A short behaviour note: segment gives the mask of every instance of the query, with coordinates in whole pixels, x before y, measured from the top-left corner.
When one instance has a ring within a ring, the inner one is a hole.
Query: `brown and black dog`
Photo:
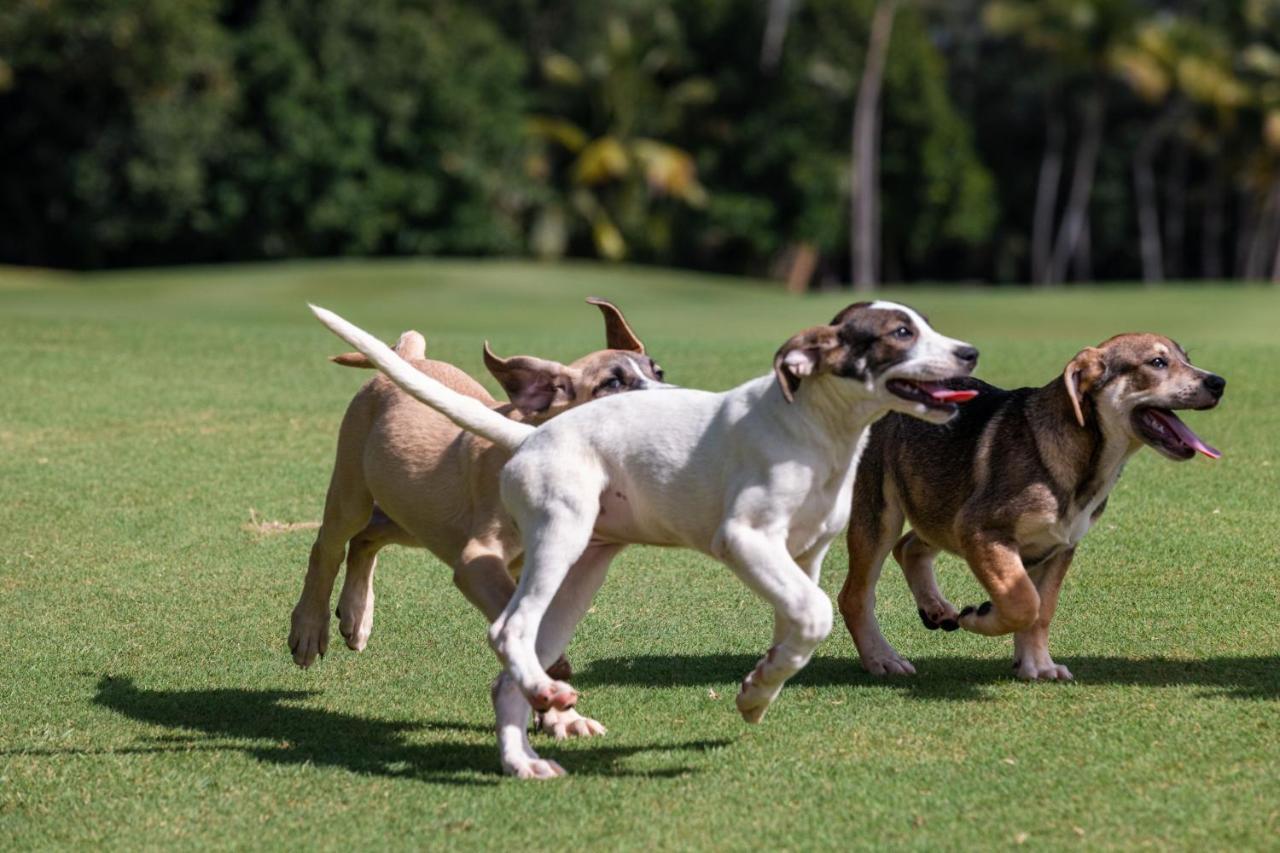
[[[954,379],[946,385],[978,394],[943,426],[891,413],[874,426],[856,477],[848,539],[850,569],[838,602],[865,669],[876,674],[914,674],[914,669],[883,637],[874,614],[874,590],[884,560],[891,551],[903,570],[926,628],[962,629],[986,635],[1015,634],[1014,668],[1022,679],[1071,679],[1070,671],[1050,658],[1047,639],[1061,584],[1078,544],[1100,516],[1126,461],[1145,443],[1173,460],[1189,460],[1198,451],[1216,459],[1220,455],[1173,414],[1172,409],[1212,409],[1222,397],[1226,380],[1192,365],[1181,345],[1155,334],[1123,334],[1076,354],[1061,376],[1041,388],[1003,390],[974,379]],[[958,612],[937,588],[932,562],[942,549],[964,557],[991,600]],[[904,521],[913,529],[899,539]]]

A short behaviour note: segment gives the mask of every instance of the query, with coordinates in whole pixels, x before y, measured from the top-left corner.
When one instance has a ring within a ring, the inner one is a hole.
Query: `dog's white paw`
[[[758,666],[744,678],[735,700],[736,706],[744,720],[751,724],[760,723],[769,707],[781,691],[782,683],[771,684],[763,680],[762,667]]]
[[[323,657],[327,650],[329,637],[329,617],[327,607],[322,606],[318,608],[308,606],[300,602],[294,609],[291,620],[291,629],[288,642],[295,664],[306,669],[319,657]]]
[[[535,711],[546,711],[552,709],[563,711],[574,707],[578,699],[578,692],[568,684],[561,681],[549,681],[525,697]]]
[[[1067,667],[1056,663],[1046,654],[1042,655],[1028,655],[1014,662],[1015,673],[1019,679],[1030,681],[1038,680],[1049,681],[1073,681],[1073,675]]]
[[[915,675],[916,671],[913,665],[907,660],[898,655],[892,648],[887,646],[861,655],[862,666],[868,672],[875,675]]]
[[[504,772],[508,775],[521,779],[548,779],[560,777],[566,775],[566,771],[557,762],[533,756],[522,755],[509,760],[504,758],[503,763]]]
[[[552,708],[540,714],[538,718],[538,726],[541,731],[559,740],[570,738],[601,736],[607,733],[606,728],[595,720],[582,716],[575,709],[561,710]]]

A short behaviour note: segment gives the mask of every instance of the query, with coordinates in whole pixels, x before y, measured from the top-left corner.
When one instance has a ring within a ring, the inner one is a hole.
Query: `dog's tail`
[[[414,330],[408,330],[401,335],[393,350],[398,355],[404,360],[409,361],[425,358],[425,339],[420,333]],[[350,352],[330,357],[330,361],[342,366],[365,369],[376,369],[376,365],[366,356],[359,352]]]
[[[394,351],[372,335],[348,322],[332,312],[311,304],[310,309],[331,331],[357,349],[404,391],[447,417],[460,427],[476,434],[508,450],[514,450],[535,430],[533,426],[511,420],[492,410],[476,399],[453,391],[410,365]]]

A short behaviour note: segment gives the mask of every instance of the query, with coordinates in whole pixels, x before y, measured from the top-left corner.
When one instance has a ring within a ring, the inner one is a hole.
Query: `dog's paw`
[[[569,710],[575,706],[578,699],[578,692],[568,684],[561,681],[549,681],[526,697],[535,711],[544,712],[550,709],[562,711]]]
[[[1041,656],[1029,655],[1019,660],[1015,660],[1013,666],[1017,677],[1022,680],[1031,681],[1039,680],[1046,681],[1073,681],[1073,675],[1067,667],[1056,663],[1046,654]]]
[[[735,699],[736,706],[744,720],[751,725],[761,721],[770,706],[781,690],[782,684],[773,685],[764,681],[762,666],[758,666],[741,681],[740,689]]]
[[[559,740],[568,738],[601,736],[607,733],[606,728],[595,720],[582,716],[575,709],[559,710],[552,708],[538,714],[537,725],[540,731]]]
[[[557,762],[535,756],[520,756],[509,760],[503,759],[503,769],[505,774],[521,779],[549,779],[556,778],[566,775],[566,771]]]
[[[925,628],[932,631],[940,629],[951,632],[959,629],[958,615],[954,609],[948,605],[946,609],[941,609],[931,613],[923,608],[918,608],[918,614]]]
[[[338,628],[349,649],[358,652],[362,651],[367,645],[372,630],[373,618],[372,593],[365,602],[354,603],[343,600],[335,610],[335,614],[338,618]]]
[[[318,613],[300,604],[293,611],[288,644],[295,663],[300,667],[307,668],[319,657],[323,657],[327,651],[329,636],[329,619],[327,608],[320,609]]]
[[[863,668],[868,672],[875,675],[916,675],[916,670],[911,663],[897,654],[892,648],[884,648],[862,656],[861,661]]]
[[[562,681],[568,681],[572,678],[573,670],[568,660],[562,654],[546,671],[549,677],[555,680]]]
[[[986,601],[977,606],[968,605],[961,609],[957,616],[958,626],[968,631],[988,635],[1001,632],[997,630],[998,626],[993,623],[994,617],[987,619],[993,608],[992,601]]]

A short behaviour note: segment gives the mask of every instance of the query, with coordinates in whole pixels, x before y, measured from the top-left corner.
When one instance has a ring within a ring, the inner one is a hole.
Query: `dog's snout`
[[[1210,374],[1203,379],[1204,386],[1216,397],[1222,396],[1227,381],[1222,377],[1215,374]]]
[[[978,349],[972,346],[965,346],[957,347],[953,352],[956,358],[965,363],[971,368],[977,363],[979,355]]]

